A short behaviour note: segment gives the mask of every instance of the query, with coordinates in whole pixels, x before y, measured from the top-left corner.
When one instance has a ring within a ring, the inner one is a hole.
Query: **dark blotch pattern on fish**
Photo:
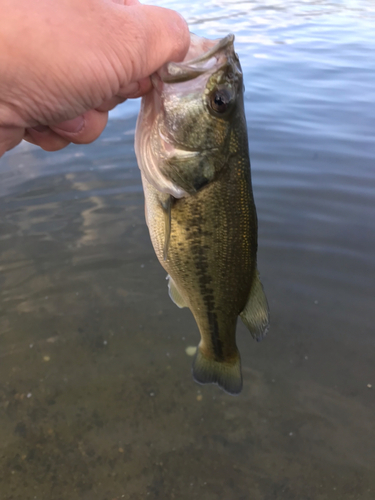
[[[209,239],[213,234],[208,231],[203,231],[202,216],[196,216],[191,219],[191,226],[193,230],[189,238],[195,242],[191,247],[191,252],[194,258],[194,264],[196,268],[200,291],[205,307],[209,327],[212,346],[215,358],[218,362],[223,360],[223,346],[219,334],[218,318],[215,309],[215,303],[214,290],[211,286],[213,279],[208,273],[208,264],[207,245],[203,246],[200,244],[203,235]]]

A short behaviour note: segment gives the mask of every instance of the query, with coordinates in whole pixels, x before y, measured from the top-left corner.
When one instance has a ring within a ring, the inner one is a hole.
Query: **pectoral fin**
[[[269,310],[267,300],[260,280],[258,271],[256,271],[248,300],[243,311],[241,312],[240,316],[243,322],[247,327],[254,338],[259,341],[266,335],[269,323]]]
[[[171,215],[172,201],[173,199],[171,195],[168,195],[165,200],[161,204],[163,209],[164,215],[164,224],[165,228],[164,235],[164,239],[163,256],[165,262],[168,256],[168,251],[170,239],[171,229]]]
[[[168,274],[167,279],[169,279],[168,285],[169,295],[172,300],[177,306],[181,308],[188,307],[177,288],[175,283],[172,278],[171,278]]]

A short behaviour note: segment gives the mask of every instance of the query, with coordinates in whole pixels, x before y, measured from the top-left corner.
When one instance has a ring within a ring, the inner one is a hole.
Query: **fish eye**
[[[231,102],[231,96],[227,89],[221,89],[220,90],[216,90],[211,96],[210,101],[210,105],[211,109],[217,113],[222,114],[226,112]]]

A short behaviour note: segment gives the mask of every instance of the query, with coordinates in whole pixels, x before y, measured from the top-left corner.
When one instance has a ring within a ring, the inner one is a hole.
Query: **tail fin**
[[[226,392],[232,395],[236,395],[240,393],[242,389],[242,379],[240,355],[238,355],[232,362],[218,361],[211,359],[204,355],[199,346],[193,363],[192,370],[193,377],[196,382],[203,384],[216,383]]]

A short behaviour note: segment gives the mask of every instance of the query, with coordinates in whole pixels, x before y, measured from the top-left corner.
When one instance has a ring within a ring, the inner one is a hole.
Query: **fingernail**
[[[53,127],[54,129],[59,130],[70,133],[78,133],[83,127],[85,123],[85,120],[83,116],[79,116],[75,118],[74,119],[58,123],[58,124]]]

